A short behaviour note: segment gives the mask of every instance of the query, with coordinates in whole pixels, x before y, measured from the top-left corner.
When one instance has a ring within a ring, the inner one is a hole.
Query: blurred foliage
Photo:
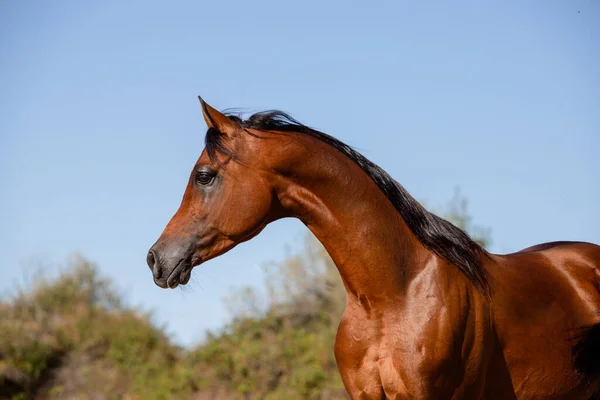
[[[321,245],[312,236],[308,236],[303,249],[289,254],[283,261],[265,265],[266,301],[260,305],[261,294],[250,288],[242,288],[225,300],[233,314],[232,322],[217,332],[210,333],[204,342],[192,349],[180,349],[170,341],[163,329],[153,325],[149,314],[124,305],[112,282],[100,276],[97,266],[78,256],[57,278],[36,278],[28,289],[0,302],[0,399],[298,399],[347,399],[333,353],[336,330],[346,302],[345,291],[335,266]],[[471,234],[484,245],[489,245],[489,232],[473,224],[467,210],[467,203],[458,192],[449,207],[441,213]]]
[[[261,296],[249,287],[237,291],[228,301],[230,308],[235,311],[233,321],[217,334],[210,335],[203,345],[192,351],[193,364],[202,372],[202,381],[211,384],[217,382],[236,390],[227,398],[278,399],[343,399],[347,398],[337,370],[333,349],[337,327],[346,302],[345,292],[336,268],[322,246],[313,237],[309,235],[301,252],[289,255],[284,261],[265,266],[266,282],[269,300],[267,310],[262,313],[256,301]]]
[[[0,398],[19,399],[39,398],[44,399],[120,398],[127,394],[130,399],[168,399],[173,392],[191,393],[194,387],[191,377],[191,370],[181,363],[185,353],[170,343],[164,332],[150,323],[150,316],[137,310],[123,307],[111,282],[101,277],[96,266],[79,256],[59,276],[52,279],[35,279],[28,293],[20,292],[7,301],[0,302]]]

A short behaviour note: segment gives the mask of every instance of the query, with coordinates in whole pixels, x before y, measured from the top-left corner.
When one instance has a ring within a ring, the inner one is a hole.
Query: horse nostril
[[[154,266],[156,261],[154,254],[152,250],[150,250],[147,255],[147,263],[150,269],[153,270],[154,270]]]
[[[153,250],[150,250],[147,256],[147,262],[152,272],[155,279],[160,279],[160,278],[162,274],[162,270],[158,262],[158,259],[155,254]]]

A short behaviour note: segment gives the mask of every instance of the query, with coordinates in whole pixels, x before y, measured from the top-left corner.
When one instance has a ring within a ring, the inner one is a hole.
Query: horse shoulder
[[[339,328],[335,350],[337,360],[345,385],[353,397],[370,396],[377,399],[383,392],[387,398],[401,398],[413,396],[419,398],[440,397],[479,397],[484,389],[486,375],[495,347],[488,301],[464,276],[460,271],[452,266],[438,263],[426,268],[411,284],[405,297],[383,303],[369,302],[362,299],[350,300]]]

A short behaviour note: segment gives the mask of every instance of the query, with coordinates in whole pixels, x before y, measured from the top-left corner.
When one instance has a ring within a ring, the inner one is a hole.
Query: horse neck
[[[418,273],[432,256],[414,236],[396,209],[370,177],[350,159],[330,146],[315,139],[307,138],[311,143],[302,147],[311,150],[303,155],[303,162],[289,163],[296,169],[280,176],[278,187],[279,198],[288,216],[299,218],[325,247],[338,269],[349,297],[361,298],[365,296],[370,299],[378,298],[391,300],[404,293],[408,284]]]

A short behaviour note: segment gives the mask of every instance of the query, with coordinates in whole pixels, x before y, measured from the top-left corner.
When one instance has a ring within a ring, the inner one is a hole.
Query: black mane
[[[255,113],[245,120],[235,114],[227,114],[229,118],[238,123],[242,128],[266,131],[293,132],[307,135],[326,143],[344,154],[357,164],[377,185],[398,211],[409,228],[425,247],[438,256],[457,266],[466,276],[473,283],[485,292],[488,292],[488,284],[481,257],[486,252],[463,231],[449,222],[428,211],[416,200],[397,182],[382,169],[349,146],[333,137],[302,124],[284,112],[275,110]],[[219,132],[211,128],[206,135],[205,144],[207,152],[211,159],[216,159],[216,153],[232,154],[223,144]]]

